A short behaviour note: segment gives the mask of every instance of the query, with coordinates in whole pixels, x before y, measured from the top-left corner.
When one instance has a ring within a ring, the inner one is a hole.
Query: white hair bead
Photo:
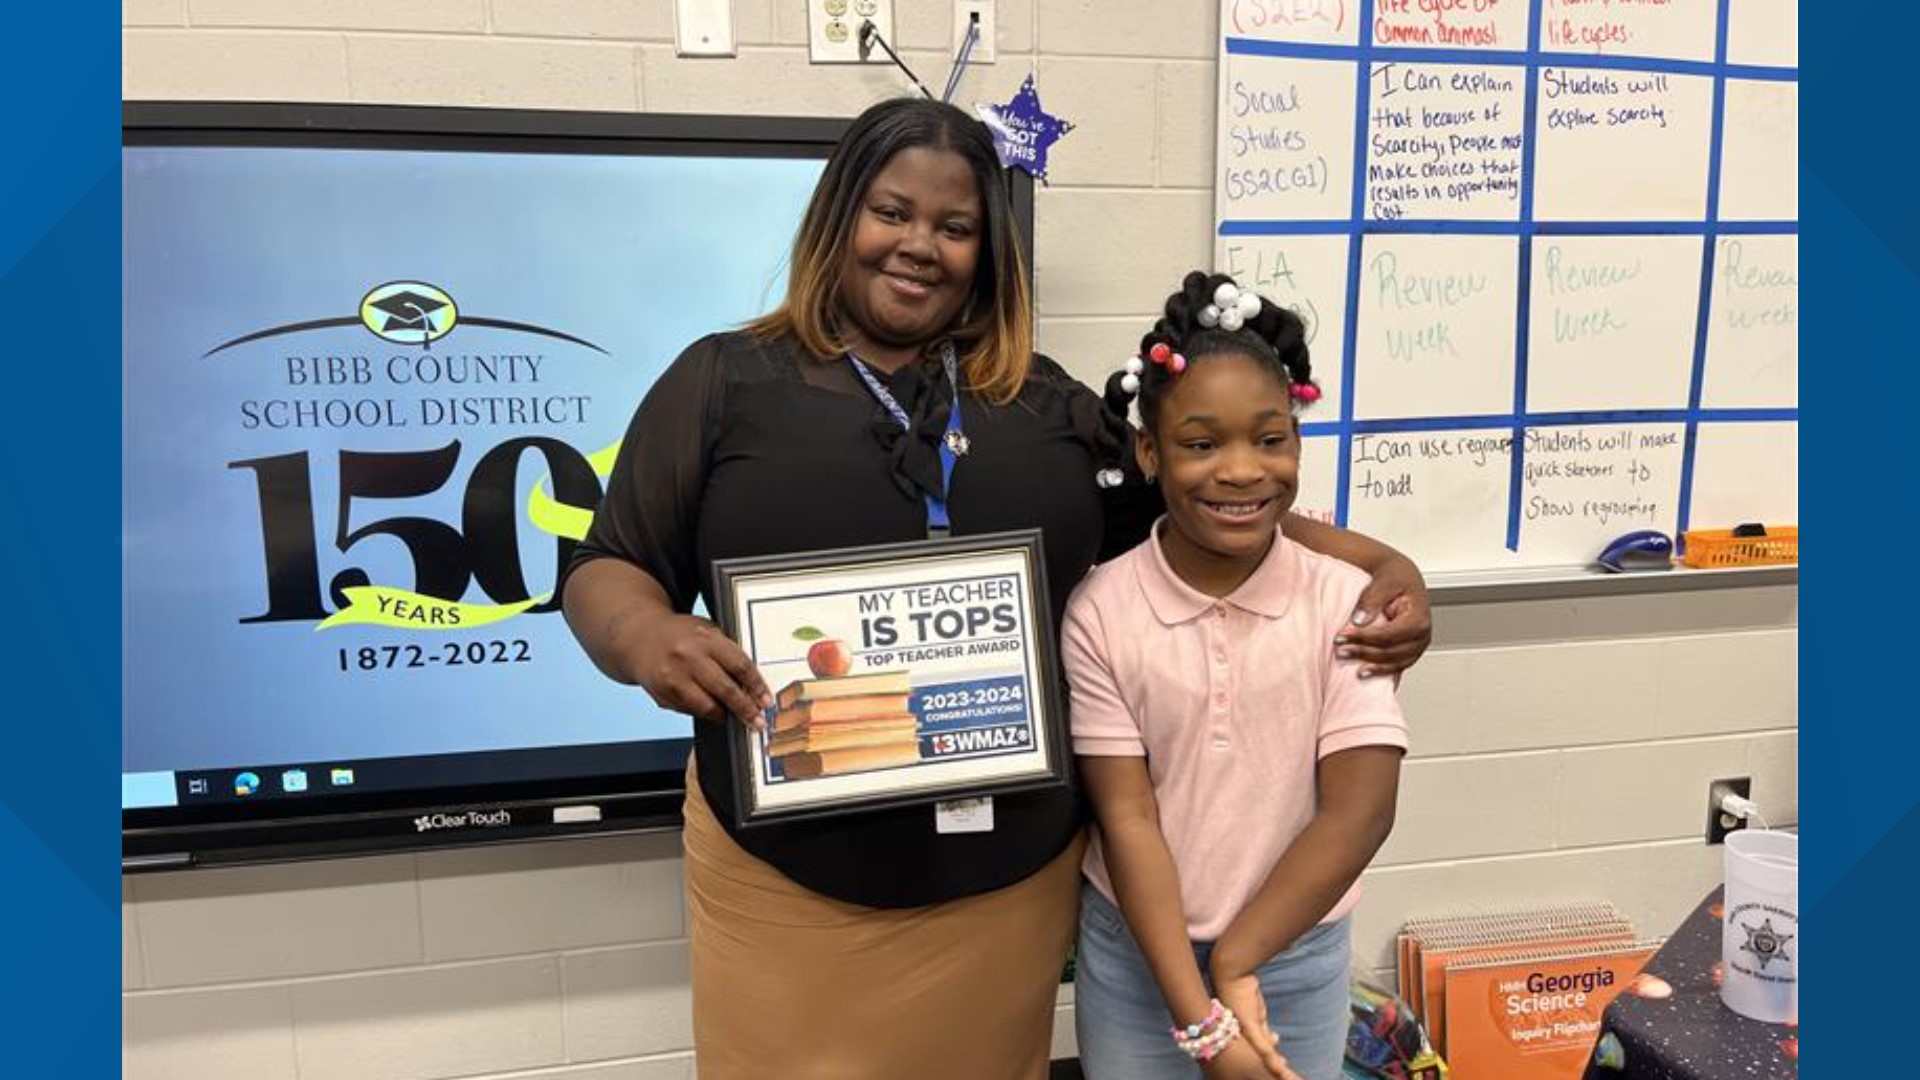
[[[1144,368],[1143,362],[1139,356],[1136,355],[1127,357],[1122,367],[1129,376],[1137,376],[1143,372]]]
[[[1221,311],[1218,316],[1218,324],[1221,329],[1231,332],[1240,330],[1243,325],[1243,319],[1240,310],[1237,306],[1227,308]]]
[[[1197,315],[1197,320],[1202,327],[1211,328],[1219,325],[1222,314],[1221,308],[1211,304],[1202,308]]]
[[[1213,295],[1214,305],[1223,310],[1233,305],[1239,294],[1239,289],[1232,281],[1220,283]]]
[[[1122,376],[1121,385],[1123,390],[1130,395],[1138,393],[1140,386],[1139,373],[1130,371]]]
[[[1243,292],[1238,297],[1236,303],[1237,310],[1243,319],[1252,319],[1260,313],[1262,305],[1261,299],[1257,294],[1250,292]]]

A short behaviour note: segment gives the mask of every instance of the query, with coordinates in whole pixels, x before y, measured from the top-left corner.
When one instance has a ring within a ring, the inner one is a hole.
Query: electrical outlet
[[[810,62],[817,64],[891,63],[885,51],[876,45],[863,46],[861,31],[862,25],[870,21],[879,35],[896,49],[892,0],[807,0]]]
[[[969,56],[969,63],[994,63],[996,29],[994,0],[953,0],[954,26],[952,44],[952,55],[957,58],[965,41],[969,25],[977,20],[979,35]]]
[[[1745,828],[1748,822],[1721,809],[1721,803],[1726,795],[1730,794],[1749,799],[1751,792],[1751,779],[1747,777],[1736,778],[1716,780],[1710,783],[1706,835],[1706,844],[1713,845],[1721,844],[1728,833]]]

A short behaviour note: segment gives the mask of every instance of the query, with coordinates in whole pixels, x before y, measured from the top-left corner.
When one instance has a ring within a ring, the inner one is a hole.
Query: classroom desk
[[[1797,1077],[1797,1025],[1764,1023],[1742,1017],[1721,1004],[1717,982],[1721,943],[1721,889],[1715,888],[1647,964],[1642,976],[1653,975],[1672,989],[1669,997],[1622,992],[1609,1006],[1584,1080],[1790,1080]],[[1652,982],[1654,995],[1664,988]]]

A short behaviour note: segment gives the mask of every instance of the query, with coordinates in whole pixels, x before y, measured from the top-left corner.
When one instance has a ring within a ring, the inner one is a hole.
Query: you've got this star
[[[1039,101],[1033,77],[1030,73],[1015,96],[1005,105],[975,104],[975,111],[992,132],[997,152],[1004,168],[1022,168],[1045,184],[1048,152],[1052,144],[1072,130],[1074,124],[1045,112]]]

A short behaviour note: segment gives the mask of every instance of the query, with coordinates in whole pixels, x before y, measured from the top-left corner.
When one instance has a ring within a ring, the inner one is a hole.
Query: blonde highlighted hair
[[[958,322],[946,331],[960,355],[968,386],[989,400],[1003,405],[1016,397],[1026,379],[1033,355],[1032,304],[1019,234],[990,133],[985,125],[952,105],[921,98],[898,98],[876,104],[857,117],[832,153],[794,239],[787,296],[776,309],[748,323],[747,329],[762,340],[790,335],[818,359],[835,359],[847,351],[836,330],[840,316],[838,290],[859,205],[876,175],[903,149],[924,148],[954,152],[966,161],[975,179],[983,210],[982,249],[969,299]]]

